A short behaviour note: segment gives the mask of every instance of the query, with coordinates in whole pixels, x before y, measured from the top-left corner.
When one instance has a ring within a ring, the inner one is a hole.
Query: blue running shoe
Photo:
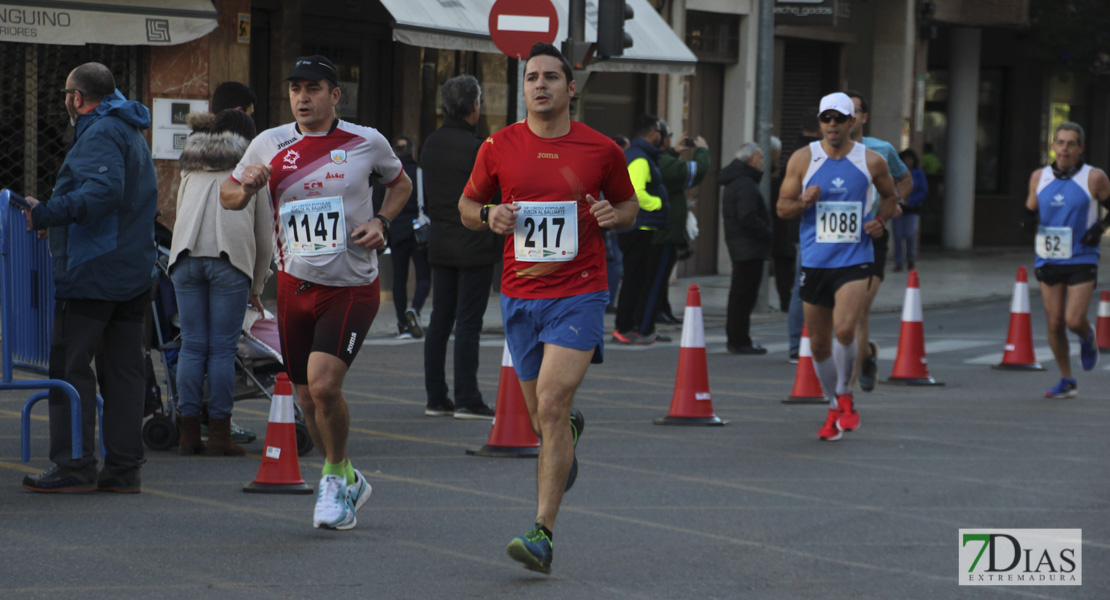
[[[547,574],[551,572],[550,564],[552,559],[553,545],[550,539],[543,531],[541,525],[537,523],[533,528],[522,536],[515,537],[508,545],[506,550],[508,555],[515,560],[523,564],[527,569]]]
[[[1083,370],[1090,371],[1094,369],[1098,363],[1100,353],[1096,341],[1096,335],[1093,326],[1089,331],[1086,339],[1080,339],[1080,351],[1081,363]]]
[[[1045,398],[1061,399],[1077,397],[1078,393],[1076,380],[1072,378],[1062,378],[1056,386],[1045,393]]]
[[[570,418],[573,442],[576,448],[581,432],[584,428],[584,417],[580,411],[576,409],[572,409]],[[572,465],[565,488],[564,492],[569,491],[574,484],[576,480],[578,472],[578,462],[575,456]]]
[[[367,502],[372,492],[372,487],[359,470],[354,469],[355,477],[355,482],[347,486],[347,492],[348,498],[353,509],[356,512]]]

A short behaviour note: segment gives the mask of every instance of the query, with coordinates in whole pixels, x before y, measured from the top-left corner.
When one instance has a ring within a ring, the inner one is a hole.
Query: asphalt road
[[[1110,598],[1110,471],[1105,420],[1110,413],[1110,359],[1090,373],[1079,372],[1080,397],[1050,401],[1041,396],[1058,378],[1053,369],[1039,373],[993,371],[1007,333],[1009,302],[1004,301],[926,312],[925,325],[930,372],[946,386],[911,388],[881,384],[872,394],[856,393],[862,428],[833,444],[815,439],[825,408],[780,403],[791,391],[795,367],[786,362],[784,323],[760,323],[754,336],[774,350],[763,358],[727,355],[720,323],[707,323],[708,368],[715,412],[731,423],[717,428],[654,426],[670,405],[678,356],[677,342],[643,349],[607,348],[606,364],[592,367],[575,400],[588,421],[577,453],[582,469],[557,522],[552,576],[529,573],[504,554],[505,543],[528,528],[534,513],[534,460],[474,458],[463,451],[485,444],[490,424],[423,417],[422,343],[377,339],[363,349],[346,383],[352,412],[351,459],[375,487],[355,530],[342,533],[311,527],[313,497],[249,495],[240,490],[256,474],[263,443],[250,443],[247,458],[201,458],[149,451],[140,495],[45,496],[23,491],[18,480],[47,466],[45,410],[34,421],[33,461],[19,463],[18,394],[0,392],[0,598],[293,598],[350,595],[371,598],[757,598],[761,599]],[[960,528],[1080,528],[1084,536],[1082,587],[962,587],[957,584]],[[899,330],[898,313],[874,316],[873,333],[883,349],[880,376],[889,375]],[[483,341],[481,382],[493,403],[502,341],[490,336]],[[236,405],[236,421],[264,432],[269,403],[248,399]],[[300,460],[305,479],[315,486],[322,460],[316,454]],[[1034,302],[1035,345],[1044,353],[1043,318]]]

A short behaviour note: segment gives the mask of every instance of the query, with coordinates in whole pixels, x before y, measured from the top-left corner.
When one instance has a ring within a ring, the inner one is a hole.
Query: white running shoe
[[[372,492],[372,487],[359,470],[355,469],[355,482],[347,487],[347,495],[354,511],[357,512],[368,500]]]
[[[334,475],[327,475],[320,479],[317,500],[314,511],[314,527],[319,528],[345,530],[353,528],[356,523],[355,513],[348,494],[347,486],[343,477]]]

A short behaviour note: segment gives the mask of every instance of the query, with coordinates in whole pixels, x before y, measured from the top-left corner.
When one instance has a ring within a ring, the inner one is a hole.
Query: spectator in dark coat
[[[458,204],[483,140],[475,135],[475,127],[480,115],[480,87],[475,77],[464,75],[449,79],[442,87],[443,106],[446,116],[443,126],[426,139],[421,157],[426,212],[431,221],[429,236],[429,260],[432,265],[433,307],[426,335],[424,360],[427,401],[425,416],[453,416],[459,419],[493,419],[494,411],[483,402],[477,381],[479,336],[488,302],[496,264],[503,248],[503,238],[488,231],[473,231],[462,225]],[[445,374],[446,348],[453,327],[455,331],[454,362],[455,399],[449,398]]]
[[[414,183],[410,197],[393,221],[390,230],[390,249],[393,265],[392,290],[398,328],[396,339],[422,338],[421,312],[431,286],[431,273],[426,245],[417,240],[415,233],[417,221],[423,228],[424,224],[418,202],[418,189],[417,162],[414,157],[414,143],[408,136],[399,136],[393,143],[394,152],[401,161],[406,174]],[[408,277],[410,260],[414,267],[416,279],[411,307],[408,302]],[[375,208],[380,207],[379,192],[384,200],[384,186],[375,185]]]
[[[722,203],[723,221],[725,239],[733,266],[726,319],[727,350],[734,354],[766,354],[766,349],[753,343],[750,336],[750,315],[755,305],[764,268],[764,262],[769,258],[772,230],[769,213],[759,189],[759,183],[763,174],[763,152],[757,144],[750,142],[743,145],[732,162],[722,170],[719,180],[725,187]]]
[[[664,253],[665,264],[655,317],[657,323],[677,325],[683,322],[673,314],[667,292],[671,275],[679,256],[688,257],[691,253],[686,232],[688,209],[685,191],[701,184],[710,166],[710,155],[708,144],[702,136],[691,138],[684,133],[678,142],[678,149],[672,147],[672,134],[664,120],[660,122],[662,141],[658,165],[667,193],[670,209],[667,225],[654,233],[653,244],[665,246]]]

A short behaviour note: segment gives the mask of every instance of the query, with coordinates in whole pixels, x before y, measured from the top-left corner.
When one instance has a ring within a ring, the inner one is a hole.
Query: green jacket
[[[699,147],[694,150],[693,160],[687,161],[681,160],[677,152],[672,148],[661,153],[659,159],[659,170],[670,201],[670,214],[666,228],[662,228],[655,233],[652,243],[660,245],[673,245],[684,248],[689,245],[685,233],[687,217],[687,206],[685,200],[685,191],[700,184],[708,172],[710,164],[710,155],[708,149]]]

